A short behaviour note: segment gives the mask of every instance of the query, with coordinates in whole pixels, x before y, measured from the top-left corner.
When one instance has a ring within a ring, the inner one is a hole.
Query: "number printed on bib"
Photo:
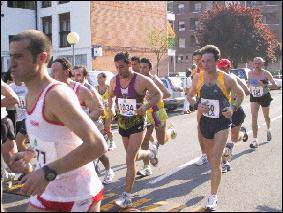
[[[263,96],[263,87],[259,86],[255,87],[256,86],[251,86],[250,89],[250,91],[253,97],[259,97]]]
[[[118,98],[118,106],[120,114],[127,117],[130,117],[135,115],[136,107],[136,99],[128,99]]]
[[[206,103],[206,104],[208,108],[208,112],[203,114],[205,116],[211,118],[219,118],[220,108],[219,104],[219,100],[203,99],[202,97],[201,102],[202,103]]]
[[[32,146],[36,152],[37,163],[36,168],[40,168],[44,166],[44,165],[54,161],[57,160],[57,153],[56,149],[55,144],[54,142],[43,142],[35,138],[31,137],[29,138],[32,138],[31,143]]]

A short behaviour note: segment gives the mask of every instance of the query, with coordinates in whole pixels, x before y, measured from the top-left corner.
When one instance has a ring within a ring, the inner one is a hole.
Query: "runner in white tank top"
[[[26,122],[28,134],[32,145],[36,151],[37,155],[37,167],[35,171],[24,176],[20,182],[23,186],[21,192],[32,196],[29,203],[27,211],[92,211],[100,211],[100,204],[103,194],[103,186],[96,174],[92,162],[107,151],[107,145],[103,137],[91,120],[83,111],[75,94],[69,87],[51,78],[45,71],[51,50],[51,45],[49,40],[42,32],[34,30],[27,30],[16,35],[10,43],[11,71],[15,76],[16,80],[24,82],[29,91],[26,97],[27,111],[28,113]],[[23,165],[25,161],[24,156],[19,153],[16,158],[12,161],[12,165],[21,168],[20,161]],[[37,55],[29,50],[29,45],[35,42],[39,44],[33,46]]]

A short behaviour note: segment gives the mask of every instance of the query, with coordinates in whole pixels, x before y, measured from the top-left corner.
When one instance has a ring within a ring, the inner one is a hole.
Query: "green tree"
[[[158,77],[159,75],[159,65],[162,58],[167,54],[168,50],[168,46],[167,31],[164,29],[159,29],[155,28],[149,32],[149,44],[151,49],[154,53],[156,57],[156,73]]]
[[[197,31],[197,35],[200,45],[203,46],[209,44],[217,45],[220,48],[222,57],[226,57],[231,59],[236,69],[239,63],[245,63],[253,59],[254,57],[259,56],[263,57],[268,63],[272,61],[273,62],[277,60],[281,54],[281,48],[280,44],[276,38],[276,35],[263,23],[262,16],[259,9],[246,7],[235,4],[229,4],[228,6],[215,4],[211,10],[208,10],[203,13],[200,18],[200,25]]]

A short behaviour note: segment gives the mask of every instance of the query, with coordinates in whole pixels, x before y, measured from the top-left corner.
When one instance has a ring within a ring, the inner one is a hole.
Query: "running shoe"
[[[218,198],[217,200],[217,195],[209,195],[207,203],[205,207],[206,210],[209,211],[215,211],[217,206]]]
[[[128,193],[124,192],[123,192],[121,196],[113,202],[115,203],[115,204],[121,208],[127,208],[132,206],[132,195]]]
[[[105,176],[103,182],[103,184],[107,185],[108,184],[112,183],[112,181],[115,175],[113,170],[111,168],[110,170],[106,171],[108,170],[105,171]]]
[[[194,164],[200,166],[207,163],[208,162],[207,155],[205,154],[201,156],[200,159]]]
[[[240,132],[241,130],[244,134],[243,139],[242,138],[243,142],[247,142],[248,138],[247,130],[246,127],[242,126],[240,129]]]
[[[251,148],[253,149],[258,148],[258,143],[255,139],[250,145],[250,149]]]
[[[146,167],[145,165],[143,169],[138,171],[137,174],[137,175],[144,176],[148,176],[152,175],[152,170],[150,166],[148,165],[146,165]]]
[[[114,141],[113,140],[109,140],[108,145],[108,151],[112,151],[117,147]]]
[[[222,163],[222,173],[228,173],[226,172],[231,171],[231,166],[229,162],[227,161],[224,163]]]
[[[232,158],[232,149],[234,144],[230,143],[227,143],[225,148],[224,151],[224,155],[227,159],[227,161],[231,162]]]
[[[157,150],[158,149],[153,148],[149,150],[151,153],[149,157],[149,160],[151,164],[155,167],[158,165]]]
[[[271,142],[272,138],[271,131],[269,130],[267,130],[267,142]]]

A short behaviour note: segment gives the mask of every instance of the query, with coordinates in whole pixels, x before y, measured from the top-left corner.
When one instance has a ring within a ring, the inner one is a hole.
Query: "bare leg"
[[[251,102],[251,106],[252,120],[252,126],[253,134],[253,138],[257,138],[258,128],[258,124],[257,122],[258,118],[259,104],[255,102]]]

